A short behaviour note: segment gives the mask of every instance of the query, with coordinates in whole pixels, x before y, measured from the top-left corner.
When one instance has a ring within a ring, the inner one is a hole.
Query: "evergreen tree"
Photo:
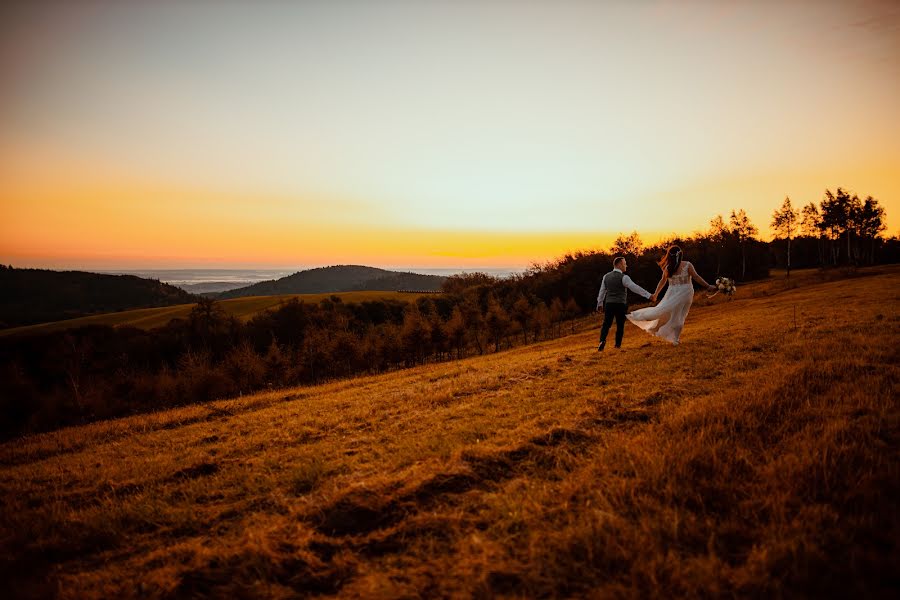
[[[737,239],[739,243],[741,252],[741,259],[742,279],[746,278],[747,252],[747,245],[754,237],[758,233],[758,229],[751,222],[743,209],[736,212],[733,209],[730,216],[730,226],[731,232]]]
[[[781,207],[774,212],[771,225],[776,232],[776,237],[780,237],[787,240],[787,258],[786,265],[788,278],[790,276],[791,262],[791,241],[794,236],[796,230],[799,213],[793,207],[789,197],[786,197]]]
[[[717,277],[721,274],[721,265],[726,246],[730,233],[729,229],[721,215],[718,215],[710,221],[710,232],[707,234],[710,241],[716,249],[716,264],[715,273]]]

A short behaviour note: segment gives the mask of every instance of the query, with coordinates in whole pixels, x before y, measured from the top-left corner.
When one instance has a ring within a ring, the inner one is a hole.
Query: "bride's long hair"
[[[672,245],[668,249],[664,256],[660,260],[658,264],[667,274],[670,277],[676,272],[681,262],[682,251],[680,247],[676,245]]]

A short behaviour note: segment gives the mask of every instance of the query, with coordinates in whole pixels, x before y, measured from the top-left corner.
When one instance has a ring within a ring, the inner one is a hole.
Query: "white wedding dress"
[[[694,291],[689,272],[690,268],[690,262],[682,261],[675,273],[668,278],[668,287],[663,298],[658,305],[636,310],[626,315],[629,321],[651,334],[677,345],[683,328],[686,317],[693,301]]]

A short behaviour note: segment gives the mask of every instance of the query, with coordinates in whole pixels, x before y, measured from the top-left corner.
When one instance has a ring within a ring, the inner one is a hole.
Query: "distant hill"
[[[76,271],[57,271],[37,269],[21,269],[0,265],[0,328],[5,328],[80,317],[95,314],[141,308],[168,306],[195,302],[197,297],[174,286],[152,280],[129,275],[110,275]]]
[[[392,291],[399,290],[438,291],[446,278],[440,276],[391,271],[372,267],[353,265],[339,265],[301,271],[280,279],[260,282],[249,286],[227,291],[217,295],[216,299],[226,299],[250,296],[263,296],[287,294],[300,294],[357,291]]]

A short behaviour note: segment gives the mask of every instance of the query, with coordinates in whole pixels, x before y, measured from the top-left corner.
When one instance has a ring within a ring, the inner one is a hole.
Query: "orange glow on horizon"
[[[686,235],[706,229],[710,217],[746,206],[755,197],[766,197],[763,219],[784,196],[773,192],[792,181],[807,181],[814,189],[820,177],[815,173],[785,173],[733,181],[726,180],[702,182],[660,196],[651,204],[688,207],[701,191],[732,197],[698,222],[672,222],[669,231],[643,231],[639,213],[629,231],[604,231],[599,223],[596,231],[493,231],[410,228],[382,222],[363,208],[357,215],[353,200],[333,198],[303,199],[206,190],[186,186],[162,185],[87,165],[66,164],[53,168],[54,178],[40,177],[49,161],[38,160],[29,162],[17,161],[0,179],[5,220],[0,227],[0,262],[23,266],[70,268],[284,267],[347,264],[448,268],[523,268],[581,250],[608,249],[617,234],[638,231],[646,245],[675,234]],[[900,196],[900,186],[893,174],[875,168],[867,176],[881,181],[894,197]],[[821,199],[795,196],[797,206]],[[755,219],[765,238],[769,221]],[[883,202],[890,216],[895,207],[892,202]]]
[[[360,264],[458,268],[496,267],[523,268],[581,250],[608,248],[616,236],[615,232],[462,231],[407,228],[381,224],[366,212],[353,216],[354,201],[336,198],[302,199],[205,190],[193,187],[155,184],[145,179],[92,165],[67,161],[53,168],[54,177],[46,178],[46,166],[54,163],[54,157],[40,155],[32,160],[10,157],[4,174],[0,171],[5,219],[0,228],[0,262],[23,266],[71,268],[111,268],[273,266]],[[655,240],[643,232],[646,242]]]

